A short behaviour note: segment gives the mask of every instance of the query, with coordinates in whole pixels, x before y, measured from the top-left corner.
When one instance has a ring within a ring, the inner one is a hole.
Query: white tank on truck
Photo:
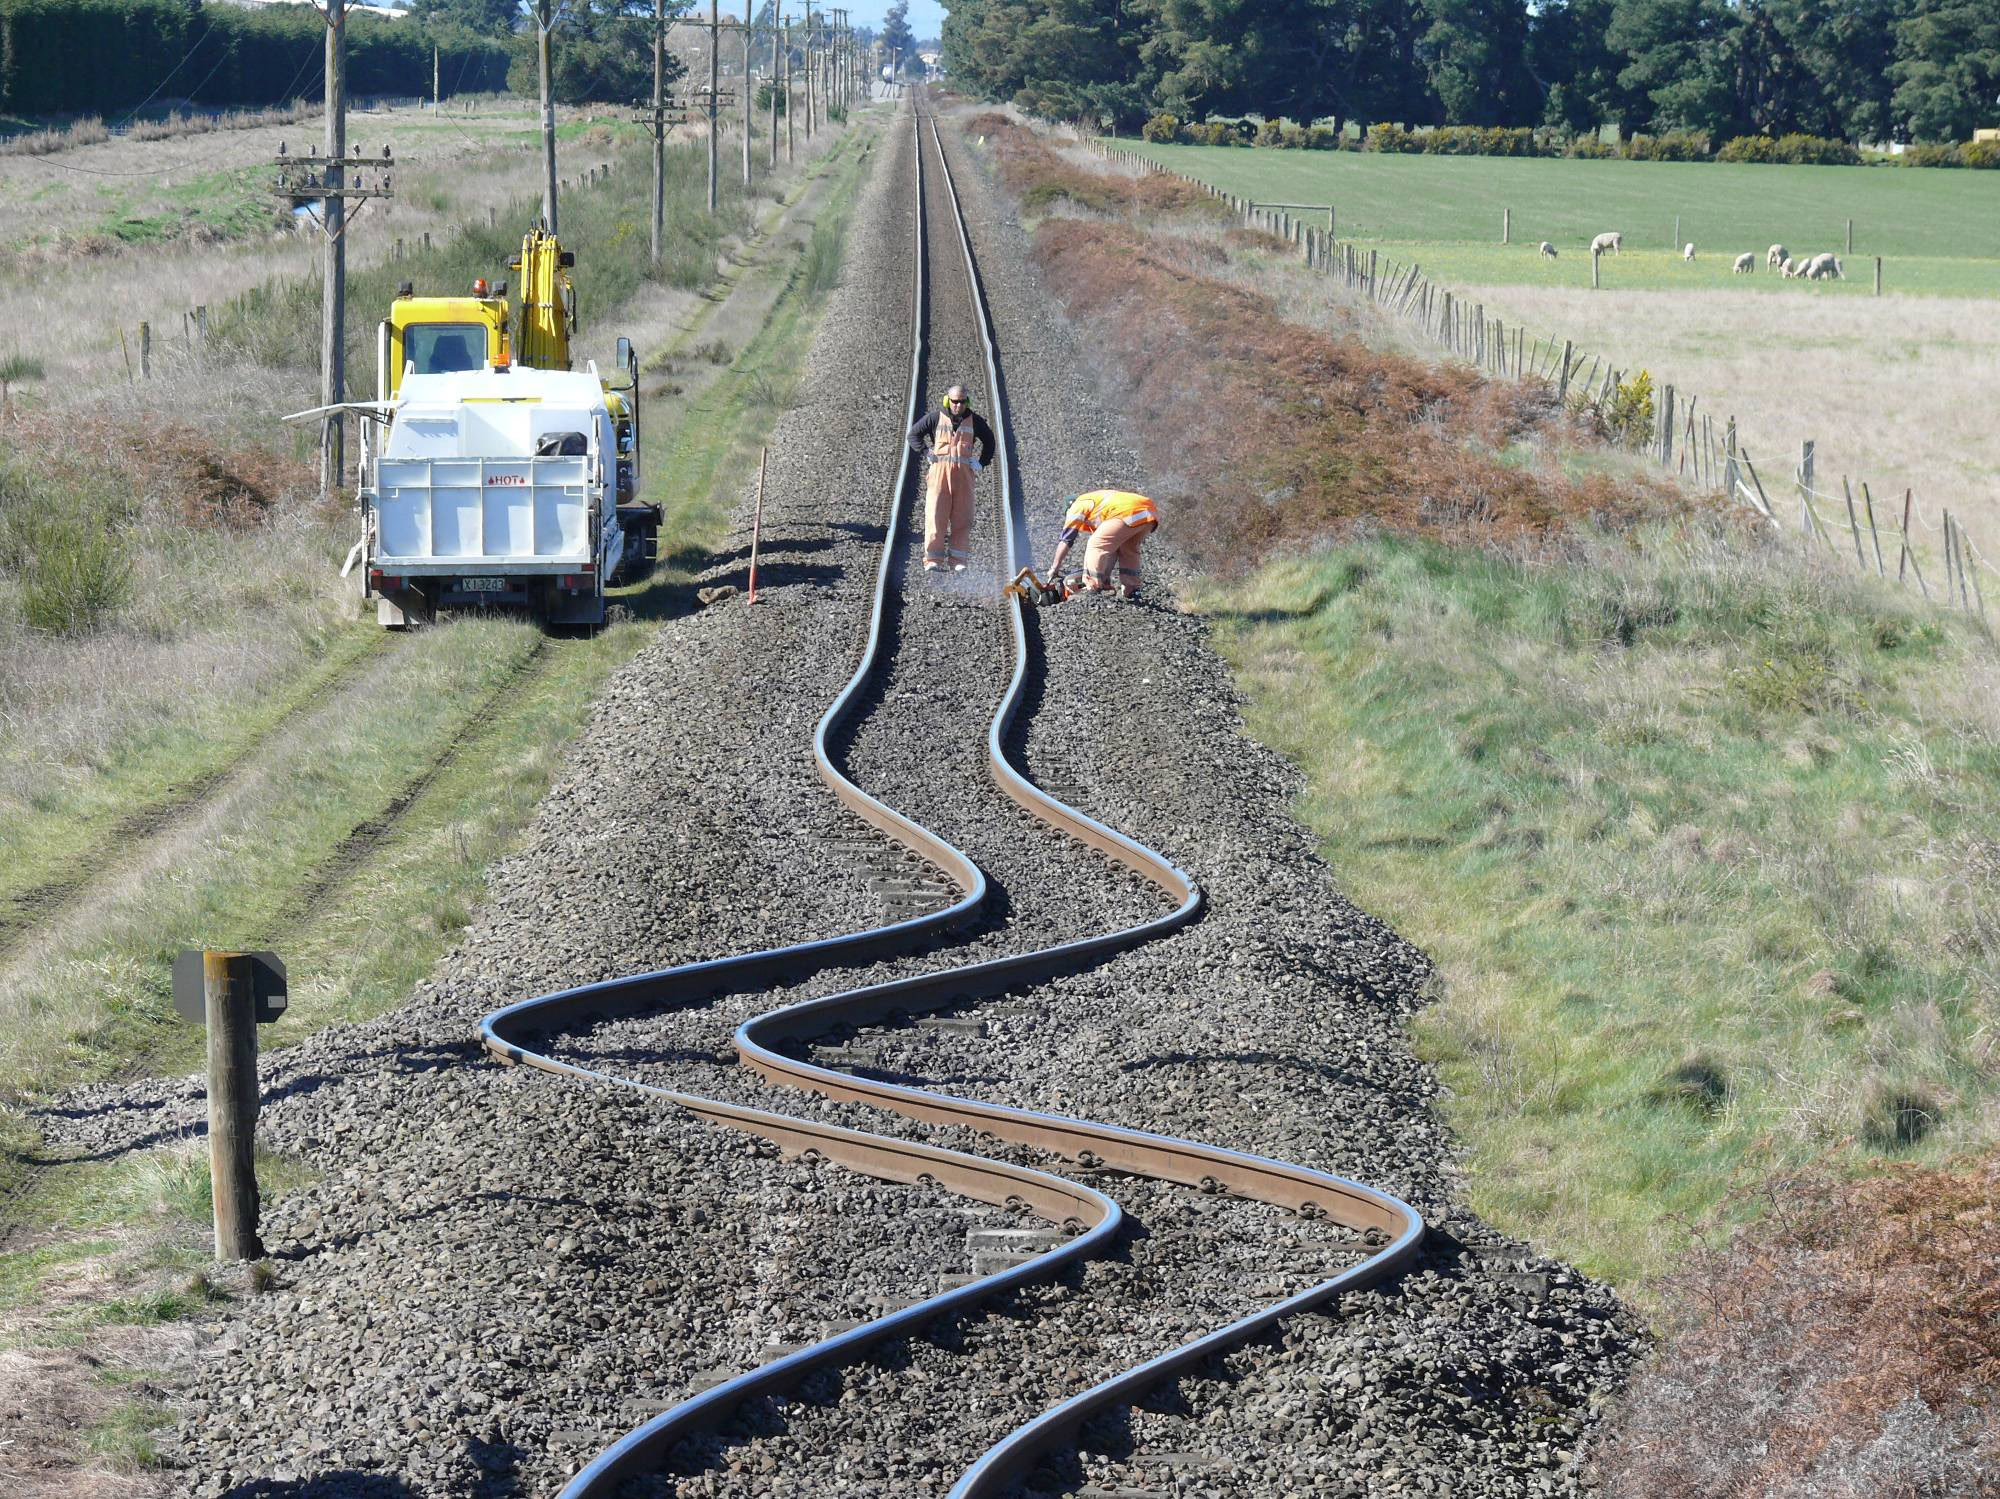
[[[478,371],[404,375],[379,448],[364,458],[361,493],[367,588],[377,600],[379,621],[391,628],[426,619],[439,608],[508,604],[522,606],[552,623],[595,625],[606,619],[606,590],[626,559],[627,543],[618,507],[619,447],[613,416],[594,364],[583,372],[502,365]]]

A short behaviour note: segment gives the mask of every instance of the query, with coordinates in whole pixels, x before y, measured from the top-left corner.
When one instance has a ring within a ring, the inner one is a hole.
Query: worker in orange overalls
[[[997,442],[987,420],[972,410],[964,386],[952,385],[941,409],[928,414],[911,428],[906,438],[913,453],[929,456],[924,564],[925,572],[963,571],[969,559],[974,510],[974,479],[992,460]]]
[[[1110,590],[1112,568],[1116,567],[1124,597],[1135,597],[1140,584],[1140,548],[1143,538],[1158,528],[1160,518],[1157,503],[1147,496],[1129,491],[1104,489],[1077,495],[1066,513],[1063,534],[1053,555],[1047,575],[1052,580],[1059,578],[1064,561],[1078,535],[1089,535],[1084,564],[1083,586],[1090,591]]]

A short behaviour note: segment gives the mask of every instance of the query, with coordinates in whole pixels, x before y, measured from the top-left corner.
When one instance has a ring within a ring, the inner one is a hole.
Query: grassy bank
[[[1642,1291],[1688,1248],[1681,1226],[1705,1219],[1763,1180],[1817,1161],[1856,1171],[1889,1159],[1935,1160],[1991,1142],[2000,1095],[1992,1038],[2000,1007],[2000,862],[1989,833],[2000,810],[2000,673],[1984,640],[1892,593],[1693,530],[1563,548],[1535,562],[1483,550],[1386,539],[1345,545],[1201,590],[1251,697],[1250,730],[1301,763],[1313,787],[1301,808],[1344,886],[1436,957],[1444,982],[1417,1035],[1450,1087],[1449,1114],[1467,1143],[1474,1205],[1598,1273]]]

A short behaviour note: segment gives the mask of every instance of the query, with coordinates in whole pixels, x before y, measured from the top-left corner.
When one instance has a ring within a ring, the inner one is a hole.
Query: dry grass
[[[274,199],[270,231],[220,241],[199,225],[128,246],[103,230],[122,217],[166,221],[191,210],[204,193],[255,189],[282,140],[297,149],[310,143],[296,126],[272,125],[182,142],[144,143],[121,139],[54,157],[0,158],[0,321],[8,331],[0,351],[39,355],[49,378],[26,394],[30,401],[54,402],[58,386],[78,392],[127,382],[128,360],[136,367],[138,324],[152,324],[156,373],[191,363],[182,314],[197,304],[214,310],[256,285],[313,275],[322,257],[318,235],[279,228]],[[399,239],[415,245],[426,232],[441,238],[533,194],[540,184],[540,160],[527,137],[533,122],[521,101],[504,101],[466,116],[406,110],[356,115],[349,136],[373,150],[392,142],[399,162],[393,203],[368,207],[350,228],[350,269],[388,261]],[[560,148],[566,176],[611,158],[609,131]]]
[[[1466,289],[1495,314],[1536,331],[1552,331],[1679,387],[1719,420],[1732,413],[1759,466],[1789,475],[1805,439],[1815,440],[1820,487],[1838,491],[1839,475],[1869,481],[1878,498],[1910,486],[1934,525],[1941,506],[1965,517],[1989,554],[2000,560],[2000,428],[1986,394],[2000,382],[2000,323],[1989,300],[1918,297],[1781,299],[1745,292],[1710,292],[1697,296],[1635,291],[1611,294],[1512,286]]]
[[[1763,1219],[1719,1249],[1699,1251],[1674,1279],[1671,1351],[1640,1377],[1600,1460],[1611,1499],[1693,1499],[1697,1496],[1910,1496],[1990,1494],[2000,1490],[2000,1414],[1991,1397],[2000,1383],[2000,1156],[1950,1169],[1900,1167],[1861,1183],[1807,1177],[1767,1187]]]
[[[322,115],[321,106],[300,102],[292,105],[232,111],[218,115],[198,114],[176,114],[136,121],[127,129],[123,138],[143,142],[258,128],[284,124],[295,125]],[[27,155],[42,156],[99,144],[115,138],[99,116],[84,116],[67,125],[23,132],[0,139],[0,157]]]

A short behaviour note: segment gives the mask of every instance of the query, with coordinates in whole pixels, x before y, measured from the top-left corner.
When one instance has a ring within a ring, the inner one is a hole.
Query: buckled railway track
[[[950,941],[980,920],[995,895],[983,870],[962,850],[859,786],[842,770],[837,748],[883,669],[886,610],[899,585],[913,463],[905,450],[892,489],[864,650],[854,674],[817,724],[813,750],[819,776],[845,807],[943,875],[960,894],[942,908],[831,938],[623,977],[523,1000],[489,1015],[480,1026],[485,1047],[499,1059],[642,1091],[718,1124],[882,1180],[931,1182],[968,1198],[1038,1215],[1075,1235],[1046,1252],[811,1345],[696,1395],[628,1433],[571,1479],[564,1499],[600,1499],[631,1478],[660,1471],[682,1440],[714,1427],[746,1402],[788,1391],[819,1371],[853,1363],[873,1348],[1108,1250],[1122,1227],[1119,1203],[1093,1185],[1025,1165],[689,1093],[563,1056],[557,1039],[616,1017],[698,1007],[726,994],[759,994],[829,969],[851,968]],[[1081,1166],[1246,1198],[1361,1233],[1371,1249],[1358,1264],[1076,1394],[1013,1431],[966,1469],[951,1493],[968,1498],[1004,1493],[1096,1413],[1134,1402],[1146,1389],[1299,1313],[1397,1272],[1414,1257],[1425,1227],[1414,1209],[1389,1194],[1321,1171],[1183,1139],[981,1101],[836,1070],[807,1059],[816,1038],[963,1005],[1100,963],[1133,946],[1165,938],[1200,915],[1203,898],[1197,883],[1163,856],[1038,788],[1012,764],[1006,749],[1030,669],[1029,638],[1020,600],[1003,607],[1011,653],[1010,678],[985,731],[985,760],[996,786],[1038,822],[1116,862],[1173,903],[1165,914],[1059,943],[824,995],[752,1017],[734,1034],[737,1058],[770,1082],[1057,1155]],[[916,177],[910,382],[904,423],[914,422],[926,368],[930,255],[962,268],[971,289],[987,402],[997,435],[1003,572],[1011,576],[1025,551],[1025,519],[1006,437],[1006,397],[975,256],[935,122],[918,108],[911,119]],[[949,209],[950,243],[930,244],[926,198]]]

